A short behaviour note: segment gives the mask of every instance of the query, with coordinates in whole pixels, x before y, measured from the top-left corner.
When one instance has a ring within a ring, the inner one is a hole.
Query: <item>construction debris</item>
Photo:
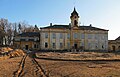
[[[24,51],[20,49],[13,49],[9,47],[3,47],[1,48],[0,49],[0,57],[4,58],[5,57],[14,58],[15,57],[19,57],[25,55]]]

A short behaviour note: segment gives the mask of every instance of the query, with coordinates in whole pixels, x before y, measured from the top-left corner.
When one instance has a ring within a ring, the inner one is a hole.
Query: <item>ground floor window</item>
[[[37,46],[38,45],[34,44],[34,48],[37,48]]]
[[[53,44],[53,48],[57,47],[56,46],[54,42]]]
[[[45,48],[48,48],[48,44],[49,43],[45,42]]]
[[[63,48],[63,43],[60,43],[60,48]]]
[[[28,50],[29,48],[29,46],[27,45],[25,45],[25,49]]]
[[[70,48],[70,43],[67,43],[67,47]]]

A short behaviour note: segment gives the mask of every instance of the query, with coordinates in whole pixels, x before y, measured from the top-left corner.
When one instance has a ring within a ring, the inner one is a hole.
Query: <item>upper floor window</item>
[[[52,35],[54,40],[55,38],[56,40],[56,34],[54,33]]]
[[[99,35],[97,33],[95,36],[95,39],[98,39],[99,37]]]
[[[37,46],[38,45],[34,44],[34,48],[37,48]]]
[[[63,35],[64,34],[60,33],[60,39],[63,39]]]
[[[39,38],[35,37],[37,38],[34,38],[34,41],[39,41]]]
[[[92,38],[92,34],[88,34],[88,39],[91,39]]]
[[[38,48],[40,46],[38,44],[34,44],[34,48]]]
[[[81,34],[81,39],[84,39],[85,38],[85,34]]]
[[[48,33],[45,33],[45,38],[48,38]]]
[[[78,36],[77,33],[74,33],[74,39],[77,39]]]
[[[70,33],[67,34],[67,39],[70,39]]]

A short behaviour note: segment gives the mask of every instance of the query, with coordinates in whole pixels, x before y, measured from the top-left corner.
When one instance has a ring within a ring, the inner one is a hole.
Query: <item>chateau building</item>
[[[29,50],[27,49],[32,50],[36,50],[40,49],[40,45],[39,47],[40,43],[39,44],[40,40],[40,33],[38,32],[26,32],[19,34],[16,36],[15,36],[14,41],[14,45],[17,49],[18,48],[24,49]]]
[[[79,22],[80,21],[80,17],[75,8],[74,8],[73,12],[72,12],[70,17],[71,21],[69,25],[53,25],[51,22],[50,26],[48,26],[40,28],[40,32],[38,33],[41,35],[36,36],[40,39],[36,41],[32,41],[30,45],[29,42],[30,41],[32,40],[27,40],[27,42],[21,40],[21,41],[20,40],[22,38],[24,37],[16,37],[15,39],[19,39],[19,40],[19,41],[15,42],[17,44],[22,48],[29,49],[34,49],[34,44],[37,44],[37,49],[46,50],[69,50],[73,49],[84,50],[91,50],[89,51],[95,50],[99,50],[97,51],[101,50],[106,51],[108,50],[108,30],[103,29],[95,27],[94,28],[91,24],[88,26],[81,26]],[[34,35],[28,34],[31,35],[31,38],[34,38]],[[30,37],[24,36],[25,40],[27,37],[27,39]],[[21,43],[19,42],[22,42],[23,43]]]
[[[106,50],[107,52],[108,48],[108,30],[103,29],[94,27],[93,28],[91,24],[88,26],[83,26],[79,25],[80,17],[77,12],[75,8],[74,7],[74,11],[71,13],[70,20],[71,18],[71,23],[68,25],[52,25],[52,24],[51,22],[50,26],[45,27],[41,28],[40,33],[41,37],[40,38],[40,46],[42,50],[67,50],[65,49],[69,50],[74,48],[75,49],[93,50]]]

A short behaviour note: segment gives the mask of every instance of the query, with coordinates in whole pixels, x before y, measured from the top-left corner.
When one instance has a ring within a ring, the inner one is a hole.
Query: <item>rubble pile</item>
[[[0,54],[9,53],[7,52],[14,50],[11,48],[7,47],[4,47],[0,48]]]
[[[2,59],[6,57],[9,58],[11,58],[23,56],[25,55],[24,51],[20,49],[13,49],[9,47],[1,47],[0,50],[0,58],[2,58]]]
[[[14,50],[8,54],[10,57],[10,58],[17,57],[25,55],[24,51],[20,49],[16,49]]]

